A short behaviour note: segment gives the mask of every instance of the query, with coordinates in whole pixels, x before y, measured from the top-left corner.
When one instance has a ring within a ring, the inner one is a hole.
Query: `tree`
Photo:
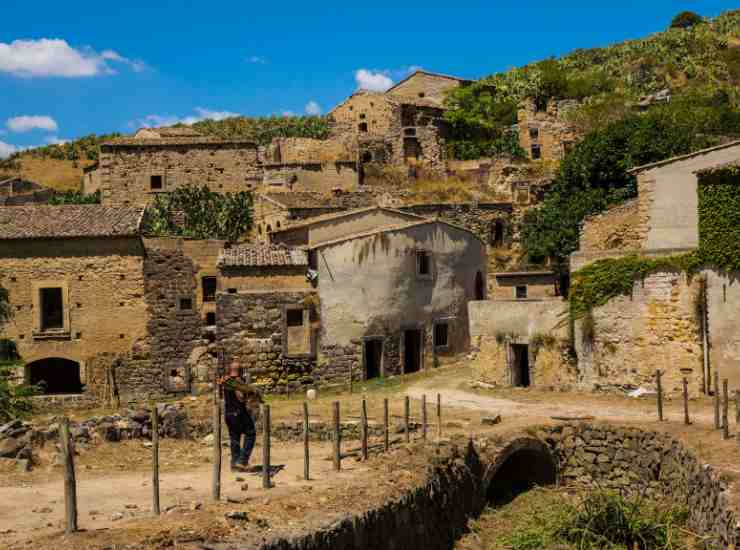
[[[703,18],[699,15],[694,12],[688,11],[684,11],[675,16],[670,24],[670,28],[674,28],[687,29],[692,27],[703,22]]]
[[[35,387],[23,385],[16,385],[11,382],[11,372],[22,364],[15,343],[11,340],[0,337],[0,422],[24,416],[31,411],[32,406],[29,398],[38,391]],[[6,289],[0,286],[0,328],[10,319],[12,311],[9,302],[9,296]]]

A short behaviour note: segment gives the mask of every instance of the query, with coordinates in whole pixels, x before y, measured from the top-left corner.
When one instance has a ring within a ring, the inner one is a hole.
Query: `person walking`
[[[248,466],[256,438],[255,424],[252,412],[248,406],[249,402],[260,401],[259,393],[254,387],[244,383],[240,375],[240,364],[235,361],[230,364],[228,372],[219,382],[223,389],[225,422],[229,432],[231,456],[231,471],[246,471]],[[244,435],[244,445],[240,444],[242,435]]]

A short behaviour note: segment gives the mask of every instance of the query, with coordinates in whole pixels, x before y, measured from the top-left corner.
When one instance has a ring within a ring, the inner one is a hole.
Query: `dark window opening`
[[[179,301],[179,309],[182,310],[192,310],[193,306],[193,303],[191,298],[180,298]]]
[[[475,300],[485,300],[485,282],[482,274],[480,271],[476,273],[475,286]]]
[[[308,253],[308,265],[309,269],[316,270],[318,270],[318,266],[317,251],[315,250],[310,250]]]
[[[529,364],[529,349],[528,345],[512,344],[512,385],[515,387],[529,387],[531,383]]]
[[[229,294],[235,294],[237,293],[237,289],[235,288],[229,288],[228,291]]]
[[[413,137],[404,137],[404,157],[407,161],[411,160],[415,161],[419,159],[421,155],[420,146],[417,138]]]
[[[206,338],[207,342],[212,343],[213,343],[216,341],[216,337],[215,333],[211,332],[210,332],[206,334]]]
[[[303,325],[303,309],[290,309],[286,311],[286,320],[287,326],[292,327],[297,327]]]
[[[150,189],[153,190],[159,190],[163,189],[163,177],[160,175],[154,175],[150,176]]]
[[[214,276],[207,276],[202,278],[202,284],[203,302],[211,302],[215,301],[216,296],[217,284],[217,278]]]
[[[267,225],[266,231],[267,233],[271,233],[272,232],[272,228],[271,225]]]
[[[365,119],[366,117],[367,116],[363,113],[364,114],[360,114],[359,117],[361,119]]]
[[[208,326],[215,326],[216,324],[216,313],[214,312],[207,312],[205,318],[207,327]]]
[[[411,373],[421,371],[422,355],[422,332],[418,329],[409,329],[404,331],[403,336],[404,351],[403,356],[404,364],[403,373]]]
[[[281,222],[279,221],[277,221],[276,224],[277,229],[280,229],[281,227]]]
[[[370,152],[364,152],[362,156],[362,161],[363,163],[367,163],[372,162],[373,158],[372,153]]]
[[[501,247],[504,243],[504,223],[500,220],[496,220],[493,225],[491,229],[490,244],[495,247]]]
[[[43,394],[71,394],[80,393],[84,390],[80,375],[80,366],[78,362],[60,358],[50,358],[33,362],[27,365],[28,380],[31,385],[38,385]]]
[[[405,129],[404,130],[404,134],[407,136],[413,137],[416,136],[416,128],[407,128]]]
[[[516,299],[526,299],[528,295],[528,290],[526,285],[518,285],[515,289],[515,293]]]
[[[447,322],[441,323],[442,322],[434,324],[434,344],[435,348],[447,348],[449,345],[449,326]]]
[[[363,122],[358,125],[359,132],[366,133],[368,132],[368,124],[365,122]]]
[[[529,135],[531,139],[535,139],[535,140],[539,138],[539,129],[535,127],[530,127],[529,130]]]
[[[423,98],[425,97],[425,93],[423,92],[419,92],[418,95],[419,98]]]
[[[383,343],[382,340],[376,339],[366,340],[364,344],[365,379],[369,380],[370,379],[381,377],[381,371]]]
[[[501,506],[510,502],[518,495],[536,486],[548,486],[556,483],[557,477],[555,463],[548,451],[544,448],[540,450],[526,448],[513,452],[498,469],[494,475],[487,489],[487,501],[494,506]]]
[[[58,329],[62,329],[64,326],[63,296],[61,288],[40,288],[41,314],[41,330]]]
[[[431,256],[429,252],[425,251],[417,251],[416,256],[417,275],[424,276],[431,276]]]
[[[531,156],[533,160],[536,160],[541,158],[541,149],[540,145],[534,144],[531,147]]]

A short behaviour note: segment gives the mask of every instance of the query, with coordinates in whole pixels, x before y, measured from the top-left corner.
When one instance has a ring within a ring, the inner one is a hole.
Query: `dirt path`
[[[150,516],[152,492],[150,471],[144,470],[113,474],[102,472],[91,472],[77,469],[79,528],[90,530],[104,529],[122,523],[127,519]],[[59,531],[63,526],[64,505],[62,477],[57,480],[28,483],[0,489],[0,548],[31,537]],[[331,472],[332,462],[324,459],[331,453],[331,445],[312,443],[311,482],[303,481],[303,446],[278,443],[272,447],[273,464],[284,466],[274,477],[275,488],[269,490],[269,498],[277,498],[309,485],[315,491],[332,484],[345,482],[367,469],[362,464],[351,459],[343,460],[341,473]],[[211,500],[212,465],[204,464],[188,471],[162,472],[160,482],[162,513],[169,511],[195,510]],[[261,474],[231,473],[228,468],[228,449],[224,449],[223,458],[225,466],[222,476],[222,498],[245,502],[268,498],[268,491],[262,489]],[[253,456],[253,463],[260,464],[261,450],[258,446]],[[243,484],[248,484],[248,490],[242,490]]]

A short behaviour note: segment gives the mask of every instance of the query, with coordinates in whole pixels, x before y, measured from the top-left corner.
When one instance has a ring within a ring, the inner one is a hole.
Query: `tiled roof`
[[[339,212],[329,213],[308,218],[302,221],[291,224],[281,229],[277,229],[272,232],[274,234],[285,232],[290,232],[296,229],[301,228],[309,227],[313,225],[328,221],[334,220],[374,211],[382,211],[394,213],[410,221],[423,220],[428,219],[421,216],[407,212],[390,208],[374,205],[368,207],[353,209],[349,209]]]
[[[674,157],[660,161],[635,167],[629,170],[628,173],[635,175],[641,172],[655,168],[661,167],[676,162],[699,156],[719,150],[740,146],[740,140],[733,140],[716,146],[704,149],[687,154]]]
[[[697,171],[696,174],[701,175],[705,175],[718,172],[724,171],[733,168],[740,168],[740,159],[736,160],[720,163],[716,165],[705,168]]]
[[[36,206],[0,207],[0,240],[94,237],[125,237],[138,235],[144,209],[125,207],[106,207],[98,205],[65,205],[61,206],[40,205]]]
[[[336,208],[347,208],[351,207],[355,208],[374,204],[375,199],[372,193],[357,192],[347,193],[339,195],[328,195],[320,193],[310,192],[274,192],[264,194],[264,197],[289,209],[294,209],[303,208],[307,209]]]
[[[218,262],[218,266],[229,267],[277,266],[308,266],[308,260],[307,253],[302,250],[281,245],[265,244],[245,244],[243,245],[236,245],[221,251]]]

